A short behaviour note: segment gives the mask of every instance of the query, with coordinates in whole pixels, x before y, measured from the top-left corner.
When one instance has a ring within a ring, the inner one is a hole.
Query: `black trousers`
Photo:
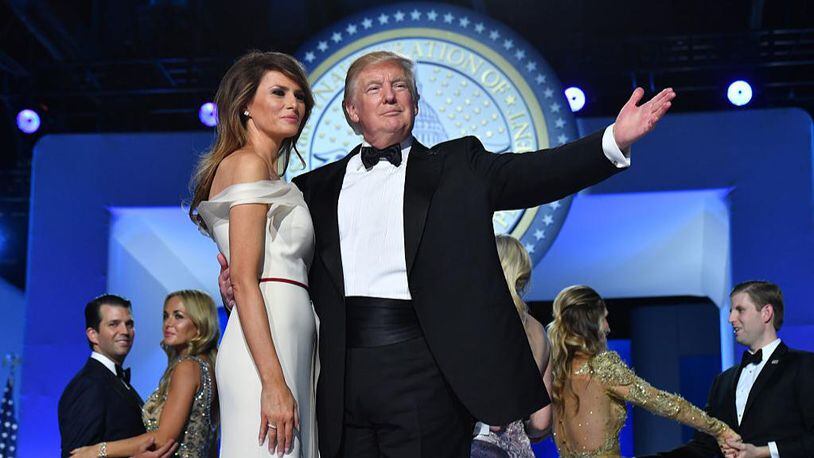
[[[453,393],[443,377],[422,336],[407,341],[378,347],[348,348],[346,356],[345,407],[341,456],[358,458],[373,457],[469,457],[474,420]]]

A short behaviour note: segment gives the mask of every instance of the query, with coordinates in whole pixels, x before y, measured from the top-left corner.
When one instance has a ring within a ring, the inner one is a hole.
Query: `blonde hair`
[[[309,117],[314,105],[314,99],[303,66],[294,58],[284,53],[251,51],[240,58],[229,68],[220,83],[215,96],[215,101],[218,111],[217,135],[214,146],[208,152],[201,156],[191,180],[192,197],[189,209],[189,218],[202,229],[206,229],[205,223],[196,212],[200,202],[208,199],[217,168],[226,157],[246,145],[248,138],[247,123],[248,117],[243,114],[257,91],[263,76],[270,71],[277,71],[290,78],[299,85],[304,95],[305,111],[296,135],[283,141],[277,155],[283,158],[283,166],[281,174],[286,171],[292,150],[304,162],[296,147],[296,143]]]
[[[576,411],[579,411],[579,398],[570,383],[570,375],[574,357],[578,354],[592,356],[606,350],[607,344],[601,322],[606,310],[606,306],[600,295],[590,287],[582,285],[575,285],[564,289],[556,296],[553,306],[553,320],[547,327],[551,344],[552,385],[551,397],[560,416],[564,413],[563,399],[566,389],[576,400]]]
[[[197,329],[198,333],[187,345],[185,355],[190,356],[203,356],[213,370],[217,356],[217,347],[220,335],[220,329],[217,308],[213,299],[206,293],[196,290],[180,290],[168,294],[164,302],[164,308],[171,299],[178,297],[184,306],[187,315]],[[176,348],[165,345],[162,340],[161,347],[167,355],[168,364],[159,382],[158,391],[158,398],[162,400],[167,393],[169,381],[173,370],[180,360],[181,353]]]
[[[370,66],[392,61],[396,63],[403,69],[414,104],[417,106],[420,96],[417,89],[415,69],[416,65],[414,61],[407,57],[397,53],[389,51],[374,51],[361,56],[354,61],[349,68],[346,75],[343,97],[343,110],[346,120],[356,134],[361,135],[362,133],[358,124],[353,122],[350,117],[347,108],[347,104],[352,100],[356,93],[358,76],[364,69]]]
[[[516,308],[521,317],[524,318],[527,312],[527,306],[522,297],[528,285],[530,279],[532,267],[531,260],[527,251],[517,238],[506,235],[498,235],[496,238],[497,250],[503,272],[513,300]]]

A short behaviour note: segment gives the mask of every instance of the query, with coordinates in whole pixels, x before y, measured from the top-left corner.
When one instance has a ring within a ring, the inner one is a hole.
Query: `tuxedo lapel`
[[[773,376],[783,364],[783,360],[785,355],[788,350],[787,346],[781,342],[774,351],[761,370],[749,393],[743,416],[745,418],[755,400],[760,393],[766,386]]]
[[[338,201],[344,180],[347,164],[351,157],[359,152],[361,147],[357,146],[344,158],[334,163],[329,171],[326,171],[326,177],[315,186],[312,192],[315,197],[311,199],[309,206],[315,226],[317,246],[320,255],[333,281],[344,298],[344,278],[342,268],[338,223]]]
[[[404,220],[405,254],[408,279],[412,269],[423,232],[430,203],[437,186],[442,167],[442,160],[438,155],[414,139],[407,164],[405,183],[403,212]]]
[[[112,389],[127,402],[131,404],[140,411],[143,405],[142,399],[132,386],[128,389],[122,380],[121,380],[100,362],[90,357],[89,364],[93,364],[94,370],[102,374],[105,378]]]
[[[141,398],[131,385],[129,389],[125,386],[124,382],[113,375],[113,379],[111,383],[117,393],[140,410],[143,406],[143,401]]]

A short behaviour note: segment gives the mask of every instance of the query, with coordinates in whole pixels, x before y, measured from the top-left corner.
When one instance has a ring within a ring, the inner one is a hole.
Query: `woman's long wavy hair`
[[[507,235],[498,235],[496,238],[497,249],[502,268],[513,300],[521,319],[525,320],[527,312],[527,306],[522,297],[525,292],[530,279],[532,264],[528,253],[521,243],[515,238]]]
[[[553,306],[553,320],[547,327],[552,346],[551,352],[552,382],[551,396],[558,414],[562,415],[564,411],[563,401],[566,391],[576,399],[576,411],[579,412],[579,397],[575,392],[570,382],[573,358],[578,354],[591,357],[607,349],[606,336],[601,323],[606,311],[606,305],[598,293],[588,286],[576,285],[564,289],[555,298]]]
[[[264,75],[270,71],[277,71],[290,78],[299,85],[305,97],[305,111],[296,135],[283,141],[278,152],[278,164],[282,161],[280,175],[285,174],[292,151],[305,164],[296,147],[297,141],[309,117],[314,105],[314,98],[303,66],[294,58],[284,53],[251,51],[240,58],[231,66],[222,79],[215,96],[218,115],[217,133],[214,146],[200,158],[191,180],[192,198],[189,208],[189,218],[202,229],[206,229],[205,224],[197,213],[199,203],[208,199],[214,177],[218,167],[224,158],[246,145],[248,138],[247,123],[249,118],[243,114],[255,94]]]
[[[181,290],[170,293],[165,299],[164,306],[172,299],[178,296],[184,306],[187,315],[197,329],[198,333],[188,344],[184,352],[166,345],[162,341],[161,346],[167,356],[168,361],[167,366],[159,382],[158,391],[159,399],[163,399],[167,393],[170,377],[182,354],[192,356],[204,357],[210,365],[214,375],[214,367],[217,356],[217,347],[220,335],[220,329],[217,308],[213,299],[206,293],[196,290]]]

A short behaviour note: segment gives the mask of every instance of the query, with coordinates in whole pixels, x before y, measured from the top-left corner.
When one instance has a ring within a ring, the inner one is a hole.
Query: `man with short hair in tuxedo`
[[[295,178],[311,211],[316,237],[316,247],[309,280],[310,295],[320,319],[320,378],[317,392],[320,450],[324,457],[422,456],[469,457],[474,418],[499,426],[524,417],[550,403],[506,283],[496,251],[492,221],[494,211],[532,207],[563,198],[615,174],[629,165],[628,147],[649,132],[670,106],[675,93],[669,88],[641,106],[636,106],[645,91],[637,89],[612,126],[580,140],[555,148],[522,154],[492,154],[474,137],[459,138],[427,148],[412,136],[419,101],[413,60],[391,52],[379,51],[360,56],[347,71],[343,105],[347,122],[364,140],[344,158]]]
[[[814,458],[814,354],[789,348],[778,338],[777,333],[783,323],[784,307],[782,292],[777,285],[764,281],[747,281],[737,285],[730,294],[731,304],[729,319],[737,342],[749,348],[743,354],[741,364],[725,371],[716,378],[711,389],[706,410],[708,414],[725,422],[742,437],[742,442],[728,444],[733,448],[725,455],[740,458],[764,457],[779,458]],[[722,456],[715,439],[698,431],[692,441],[677,449],[659,455],[671,457],[703,457]]]
[[[119,296],[107,294],[91,300],[85,307],[85,331],[92,353],[85,365],[68,384],[59,401],[58,416],[61,439],[62,456],[67,457],[73,449],[89,445],[133,437],[145,433],[145,428],[142,421],[142,399],[130,383],[130,370],[122,367],[123,362],[131,349],[135,335],[135,329],[130,302]],[[168,457],[178,446],[170,443],[153,452],[145,452],[153,444],[145,443],[142,448],[144,452],[138,457]]]

